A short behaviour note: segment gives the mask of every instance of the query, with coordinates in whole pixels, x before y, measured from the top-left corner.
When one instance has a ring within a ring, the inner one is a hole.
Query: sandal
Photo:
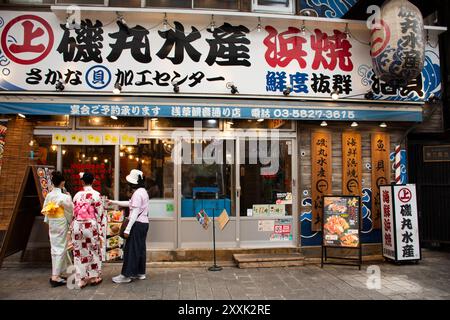
[[[99,277],[99,279],[98,277],[95,281],[91,282],[90,281],[90,286],[96,286],[100,284],[101,282],[102,284],[103,279]]]

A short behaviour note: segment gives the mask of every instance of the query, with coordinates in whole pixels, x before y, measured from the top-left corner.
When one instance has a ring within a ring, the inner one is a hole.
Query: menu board
[[[357,196],[324,196],[323,223],[323,245],[333,247],[345,247],[356,248],[360,246],[360,198]]]
[[[52,191],[53,187],[51,180],[51,176],[53,171],[54,171],[54,167],[52,166],[32,166],[32,171],[35,178],[35,180],[40,200],[42,205],[48,193]]]
[[[106,252],[106,261],[113,261],[123,259],[123,248],[124,242],[123,238],[119,236],[120,231],[124,218],[124,212],[121,210],[107,210],[107,214],[108,224],[107,229]]]

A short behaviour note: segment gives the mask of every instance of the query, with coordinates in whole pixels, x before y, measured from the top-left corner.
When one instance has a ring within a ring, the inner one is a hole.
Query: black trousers
[[[127,277],[134,277],[138,275],[146,273],[146,241],[149,224],[147,223],[135,222],[132,227],[128,238],[126,241],[124,249],[124,261],[121,274]]]

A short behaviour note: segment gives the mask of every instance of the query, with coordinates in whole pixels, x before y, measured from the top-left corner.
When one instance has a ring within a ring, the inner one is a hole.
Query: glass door
[[[235,178],[235,139],[182,139],[179,143],[180,162],[177,166],[179,171],[179,199],[180,215],[178,236],[180,248],[212,248],[212,219],[209,225],[202,225],[197,218],[198,213],[205,214],[211,219],[215,216],[216,230],[216,247],[228,248],[236,246],[236,237]],[[219,226],[217,219],[221,214],[225,211],[230,220],[222,230]]]
[[[295,197],[295,180],[296,172],[292,157],[296,153],[294,140],[288,139],[264,140],[258,139],[244,138],[239,140],[239,163],[237,175],[238,185],[239,221],[240,247],[278,247],[295,246],[296,230],[294,222],[296,218],[294,201]]]

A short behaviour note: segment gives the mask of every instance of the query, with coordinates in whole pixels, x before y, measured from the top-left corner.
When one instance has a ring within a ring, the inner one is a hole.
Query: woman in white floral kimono
[[[96,191],[92,188],[94,177],[90,172],[79,173],[83,184],[83,190],[78,192],[74,197],[74,216],[72,228],[73,254],[74,254],[75,278],[79,288],[84,288],[87,284],[96,285],[102,282],[101,274],[103,255],[103,244],[105,243],[106,229],[106,216],[104,212],[102,199],[100,193]]]
[[[53,190],[46,196],[42,212],[45,216],[44,221],[49,224],[49,235],[51,247],[52,269],[52,276],[50,279],[50,283],[52,287],[58,287],[66,284],[66,279],[61,277],[61,274],[66,271],[69,264],[69,260],[67,252],[68,244],[68,237],[69,227],[72,220],[73,212],[73,206],[71,196],[64,189],[65,180],[61,172],[55,171],[52,175]]]

